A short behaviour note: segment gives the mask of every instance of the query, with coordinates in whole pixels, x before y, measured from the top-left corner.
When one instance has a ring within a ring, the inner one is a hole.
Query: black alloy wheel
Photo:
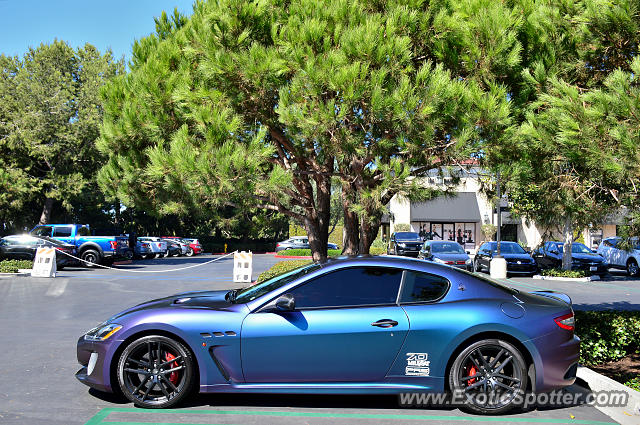
[[[500,414],[521,405],[527,386],[527,367],[523,357],[519,350],[510,343],[496,339],[487,339],[472,344],[460,353],[452,365],[449,375],[449,384],[452,391],[460,396],[464,402],[463,407],[475,413],[488,414]]]
[[[127,346],[121,355],[118,364],[117,375],[120,388],[125,396],[136,405],[145,408],[164,408],[176,405],[190,393],[193,381],[194,363],[191,353],[184,345],[170,338],[158,335],[143,337],[134,341]]]

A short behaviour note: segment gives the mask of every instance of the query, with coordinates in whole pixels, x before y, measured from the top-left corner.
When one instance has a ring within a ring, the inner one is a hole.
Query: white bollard
[[[243,252],[234,252],[234,268],[233,272],[234,282],[251,282],[252,274],[252,254],[249,250],[249,252],[241,251]]]
[[[37,248],[36,255],[31,273],[31,277],[40,277],[55,278],[57,270],[56,259],[56,252],[55,248]]]
[[[501,258],[495,258],[491,259],[490,264],[490,274],[491,278],[498,279],[506,279],[507,275],[507,263],[504,258],[500,257]]]

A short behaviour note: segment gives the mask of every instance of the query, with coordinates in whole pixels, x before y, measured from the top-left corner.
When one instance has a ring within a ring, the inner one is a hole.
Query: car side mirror
[[[282,295],[276,300],[275,305],[277,310],[282,311],[294,311],[295,309],[295,300],[292,294],[285,294],[283,295]]]

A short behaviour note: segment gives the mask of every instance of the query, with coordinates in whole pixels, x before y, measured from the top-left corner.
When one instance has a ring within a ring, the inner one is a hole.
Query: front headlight
[[[122,326],[118,324],[113,323],[106,325],[102,324],[90,330],[85,334],[84,339],[91,341],[104,341],[110,337],[122,328]]]
[[[399,248],[400,247],[404,247],[402,248],[406,247],[406,244],[404,243],[398,243]]]
[[[438,263],[445,264],[446,264],[446,261],[440,258],[436,258],[438,257],[434,258],[434,261]]]
[[[465,264],[469,265],[472,264],[472,261],[469,257],[465,262]]]

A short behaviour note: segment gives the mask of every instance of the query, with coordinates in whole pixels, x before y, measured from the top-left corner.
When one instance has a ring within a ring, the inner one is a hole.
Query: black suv
[[[413,256],[417,257],[421,249],[423,241],[419,234],[415,232],[396,232],[391,235],[387,251],[387,255],[396,255]]]

